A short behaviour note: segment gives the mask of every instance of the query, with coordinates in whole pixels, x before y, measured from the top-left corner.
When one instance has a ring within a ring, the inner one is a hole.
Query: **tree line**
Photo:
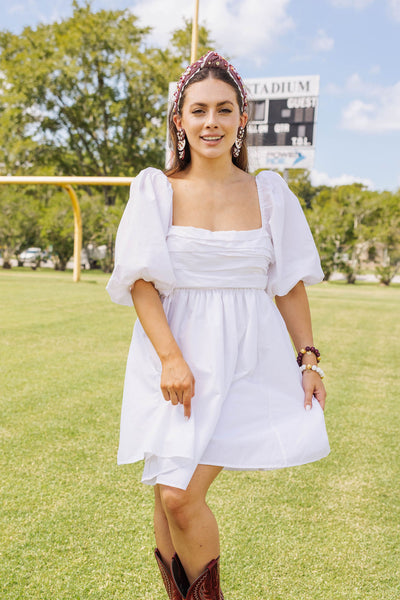
[[[348,283],[355,283],[357,275],[363,272],[374,273],[382,284],[388,285],[400,270],[400,192],[381,192],[368,190],[361,184],[344,185],[336,187],[312,186],[308,171],[292,170],[289,176],[289,186],[300,199],[319,251],[326,281],[336,271],[344,274]],[[51,187],[25,186],[0,186],[0,246],[3,256],[3,267],[10,266],[10,260],[27,247],[34,246],[51,249],[56,269],[64,269],[73,252],[73,213],[68,195],[63,191]],[[113,249],[116,231],[128,197],[128,188],[123,188],[124,193],[112,204],[105,203],[103,194],[96,189],[79,193],[83,227],[83,248],[106,245],[107,253],[98,265],[108,273],[113,267]]]
[[[150,165],[162,168],[164,164],[168,85],[178,77],[190,59],[191,23],[187,20],[172,35],[167,48],[159,48],[150,43],[150,29],[140,26],[137,17],[128,10],[93,10],[91,3],[74,1],[72,16],[58,22],[25,28],[19,35],[4,30],[0,32],[0,175],[67,175],[134,176],[143,168]],[[400,265],[399,232],[399,193],[372,192],[357,184],[332,188],[312,186],[307,172],[291,171],[289,184],[301,200],[319,249],[326,278],[336,270],[344,272],[350,284],[362,268],[373,269],[383,283],[389,284]],[[49,187],[0,186],[0,249],[5,267],[10,266],[10,260],[30,245],[51,249],[56,267],[63,270],[73,250],[73,215],[66,192]],[[112,267],[112,250],[117,226],[127,199],[127,188],[87,188],[79,193],[83,224],[83,245],[107,245],[108,254],[101,264],[105,271]],[[199,27],[199,53],[203,54],[215,46],[207,29]]]
[[[327,281],[335,270],[343,273],[348,283],[355,283],[357,275],[363,272],[374,273],[382,284],[389,285],[393,278],[400,270],[400,189],[395,192],[369,190],[360,183],[331,187],[325,186],[313,187],[310,182],[309,174],[304,171],[290,171],[289,186],[300,199],[320,254],[322,266]]]

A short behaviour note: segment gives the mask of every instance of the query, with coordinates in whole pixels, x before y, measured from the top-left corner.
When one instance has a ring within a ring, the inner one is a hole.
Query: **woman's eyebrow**
[[[196,106],[203,107],[207,107],[208,105],[207,103],[199,102],[195,102],[191,104],[191,107]],[[233,102],[229,100],[225,100],[225,101],[218,102],[216,106],[218,107],[223,105],[226,104],[231,104],[233,107]]]

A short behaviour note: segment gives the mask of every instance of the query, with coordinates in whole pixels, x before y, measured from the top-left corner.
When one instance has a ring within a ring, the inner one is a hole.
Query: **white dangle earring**
[[[234,143],[234,145],[232,151],[233,157],[238,158],[242,146],[245,133],[245,130],[241,125],[238,129],[237,137]]]
[[[180,128],[177,132],[178,144],[177,142],[178,154],[180,160],[183,161],[185,156],[186,137],[185,130]]]

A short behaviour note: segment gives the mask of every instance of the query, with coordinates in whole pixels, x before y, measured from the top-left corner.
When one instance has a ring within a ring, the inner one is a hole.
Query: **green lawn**
[[[149,600],[166,598],[153,558],[152,515],[152,490],[140,484],[141,465],[115,466],[124,370],[134,316],[133,310],[111,304],[105,291],[106,275],[84,272],[81,283],[73,284],[71,274],[44,271],[22,272],[16,269],[0,272],[0,395],[1,483],[0,548],[0,597],[9,600],[64,600],[87,599]],[[400,391],[399,387],[400,357],[398,353],[400,288],[361,284],[354,286],[324,283],[310,289],[316,344],[321,348],[329,399],[326,416],[332,449],[330,457],[312,465],[268,473],[221,473],[208,496],[221,528],[223,589],[227,600],[398,600],[400,596],[400,478],[399,435]]]

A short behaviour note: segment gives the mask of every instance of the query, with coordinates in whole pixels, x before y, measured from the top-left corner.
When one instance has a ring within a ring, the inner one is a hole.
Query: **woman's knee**
[[[176,488],[164,486],[160,486],[160,494],[162,505],[168,519],[172,519],[178,527],[184,529],[190,523],[191,519],[195,518],[196,508],[199,503],[199,499],[195,499],[187,490],[183,490]]]

